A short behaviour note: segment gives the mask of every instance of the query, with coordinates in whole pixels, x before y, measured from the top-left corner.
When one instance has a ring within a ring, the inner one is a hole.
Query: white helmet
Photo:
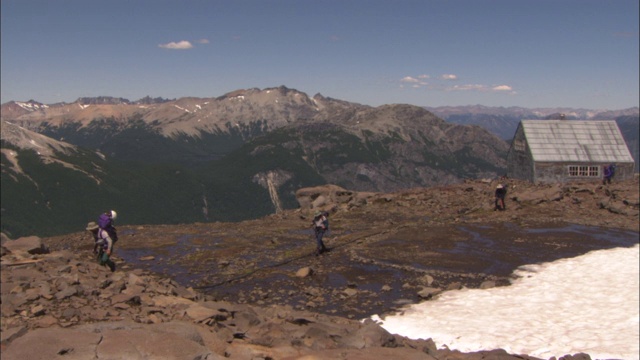
[[[117,217],[117,214],[115,210],[111,210],[110,213],[112,221],[113,219],[114,221]]]

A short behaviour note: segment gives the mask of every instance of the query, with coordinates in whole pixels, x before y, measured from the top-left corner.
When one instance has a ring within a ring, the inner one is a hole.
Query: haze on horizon
[[[46,104],[72,102],[81,97],[110,96],[137,100],[146,96],[167,98],[196,97],[216,97],[240,88],[268,88],[282,85],[313,95],[317,94],[372,106],[394,103],[405,103],[429,107],[473,105],[538,108],[624,109],[639,106],[639,2],[635,0],[520,0],[397,0],[312,1],[302,0],[172,1],[88,1],[2,0],[1,5],[0,102],[35,100]]]

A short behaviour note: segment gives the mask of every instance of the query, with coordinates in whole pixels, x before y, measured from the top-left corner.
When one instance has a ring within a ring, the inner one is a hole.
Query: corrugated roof
[[[565,120],[522,120],[521,123],[534,161],[555,162],[634,162],[615,120],[591,120],[587,121]]]

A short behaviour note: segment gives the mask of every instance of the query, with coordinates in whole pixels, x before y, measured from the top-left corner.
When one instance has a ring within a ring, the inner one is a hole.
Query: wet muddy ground
[[[170,242],[150,247],[143,241],[138,244],[130,239],[148,237],[151,229],[128,229],[122,233],[118,255],[128,264],[170,277],[185,286],[191,286],[219,300],[265,305],[274,304],[288,304],[296,308],[312,309],[319,312],[358,318],[391,312],[406,304],[425,300],[417,294],[425,287],[455,289],[461,286],[474,288],[493,283],[497,286],[508,285],[514,270],[522,265],[546,262],[577,256],[594,250],[638,244],[638,233],[628,231],[568,224],[556,224],[526,229],[510,223],[483,226],[473,225],[445,226],[414,226],[394,231],[373,229],[365,232],[343,229],[333,230],[326,239],[331,252],[318,256],[312,255],[314,244],[311,231],[300,229],[258,239],[245,237],[225,229],[211,229],[207,225],[193,226],[191,234],[176,234]],[[304,267],[310,267],[313,275],[303,278],[297,277],[295,272]]]

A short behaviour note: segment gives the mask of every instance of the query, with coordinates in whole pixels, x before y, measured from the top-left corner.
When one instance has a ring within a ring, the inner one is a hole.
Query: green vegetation
[[[55,157],[76,167],[72,168],[57,162],[43,162],[36,152],[16,149],[3,142],[2,147],[15,149],[24,174],[14,173],[6,156],[2,155],[2,230],[12,238],[29,235],[50,236],[82,230],[88,221],[95,220],[99,213],[108,209],[116,209],[120,215],[117,224],[169,224],[214,221],[237,221],[261,217],[273,213],[275,209],[266,187],[258,182],[258,178],[273,173],[279,182],[278,195],[284,208],[298,207],[295,192],[301,188],[326,184],[324,174],[337,173],[354,164],[380,165],[389,169],[394,177],[411,176],[410,163],[391,166],[398,158],[397,150],[422,152],[424,163],[416,164],[452,173],[459,177],[470,177],[476,171],[496,170],[495,166],[476,156],[469,147],[454,154],[438,151],[438,147],[429,143],[426,136],[407,142],[397,133],[381,134],[365,131],[358,137],[337,125],[323,122],[310,122],[268,131],[267,121],[257,120],[242,126],[227,125],[215,133],[201,133],[195,137],[183,133],[169,139],[156,132],[156,123],[147,123],[137,116],[124,122],[113,119],[96,119],[84,128],[78,123],[70,123],[59,128],[44,126],[42,131],[49,136],[83,146],[68,154],[57,153]],[[375,181],[363,175],[354,177],[337,184],[346,187]]]

